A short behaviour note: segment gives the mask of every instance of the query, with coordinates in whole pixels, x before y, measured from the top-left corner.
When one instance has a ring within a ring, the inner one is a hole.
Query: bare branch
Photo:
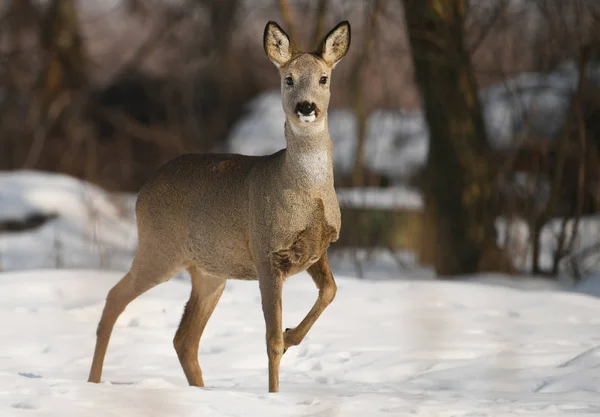
[[[326,21],[327,13],[329,5],[329,0],[319,0],[317,11],[316,22],[313,34],[312,41],[311,45],[316,45],[325,34],[326,26]]]
[[[582,109],[580,103],[578,103],[577,110],[578,120],[577,127],[579,142],[579,147],[581,162],[578,167],[577,182],[576,208],[572,233],[564,254],[568,254],[572,253],[578,233],[579,225],[583,210],[583,205],[585,194],[585,179],[587,147],[587,137]]]
[[[121,131],[134,137],[139,140],[152,143],[164,148],[168,148],[180,151],[185,149],[180,137],[165,129],[162,129],[156,126],[147,127],[140,123],[129,117],[124,112],[103,108],[97,108],[97,114],[104,120],[110,123]]]
[[[577,116],[584,85],[587,65],[589,61],[591,49],[585,46],[582,50],[579,66],[579,76],[577,86],[572,98],[567,120],[565,123],[562,135],[558,140],[556,147],[556,158],[553,171],[554,175],[551,185],[549,199],[539,215],[533,222],[532,239],[533,248],[532,259],[533,264],[532,269],[532,273],[540,273],[539,263],[540,249],[540,237],[543,226],[555,215],[559,202],[561,188],[563,181],[564,171],[570,136],[570,128],[573,124]]]
[[[185,11],[185,7],[177,13],[173,18],[168,20],[162,25],[151,35],[145,41],[135,52],[127,62],[123,65],[121,67],[114,78],[116,79],[134,68],[156,48],[160,41],[170,34],[173,29],[188,15]],[[193,0],[189,0],[188,5],[193,4]]]
[[[481,24],[481,29],[479,33],[468,47],[468,49],[472,55],[487,37],[488,35],[500,18],[505,12],[507,8],[509,0],[499,0],[496,6],[491,14],[485,22]]]
[[[352,96],[354,113],[358,124],[357,140],[355,152],[355,159],[353,168],[351,181],[353,186],[359,186],[364,185],[364,165],[366,136],[367,110],[365,104],[364,91],[362,87],[362,73],[368,62],[369,53],[375,41],[375,37],[377,26],[375,21],[381,7],[382,0],[375,0],[373,7],[369,16],[369,22],[365,36],[364,44],[360,52],[351,69],[349,83]]]
[[[295,35],[297,35],[294,22],[295,22],[292,10],[287,0],[278,0],[279,9],[286,26],[286,31],[290,37],[301,50],[301,40]]]

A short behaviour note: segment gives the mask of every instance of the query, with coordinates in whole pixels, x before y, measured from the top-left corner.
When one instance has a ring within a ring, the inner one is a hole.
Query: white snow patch
[[[202,339],[199,355],[207,388],[188,387],[171,342],[190,290],[188,281],[174,280],[156,287],[132,302],[121,316],[111,337],[101,385],[86,383],[94,347],[96,329],[108,290],[119,280],[130,263],[134,244],[121,254],[119,272],[91,270],[98,261],[98,247],[84,244],[91,229],[99,233],[101,244],[116,248],[136,241],[132,212],[134,196],[126,196],[123,213],[108,192],[66,176],[31,172],[1,173],[0,220],[38,212],[55,212],[60,216],[34,231],[0,234],[2,263],[26,271],[0,273],[0,407],[5,415],[20,417],[29,415],[94,416],[116,415],[139,416],[191,415],[246,417],[294,416],[505,415],[565,415],[600,413],[596,368],[600,365],[600,299],[586,295],[566,292],[561,284],[525,276],[480,275],[457,282],[437,282],[429,271],[398,273],[397,259],[388,254],[385,262],[379,262],[383,252],[364,259],[365,281],[336,272],[338,295],[300,345],[287,351],[281,364],[281,393],[267,394],[267,359],[259,291],[257,282],[230,281]],[[317,290],[306,272],[287,279],[284,289],[284,328],[298,324],[316,300]],[[37,265],[52,266],[54,234],[66,236],[63,262],[69,266],[84,265],[86,269],[61,270],[35,269]],[[596,279],[581,283],[574,291],[599,295]],[[351,259],[338,259],[338,266],[351,266]]]
[[[342,188],[337,188],[336,193],[341,207],[389,209],[391,210],[395,209],[422,210],[423,204],[421,193],[415,190],[405,186],[400,185],[386,188],[368,187]]]
[[[546,415],[569,416],[580,413],[599,414],[600,406],[597,368],[600,364],[600,300],[588,296],[549,291],[527,291],[458,282],[362,281],[338,276],[339,293],[300,346],[290,348],[281,362],[281,393],[267,394],[267,357],[264,344],[264,324],[256,282],[231,281],[204,333],[199,356],[207,388],[188,387],[171,342],[189,294],[189,284],[178,280],[159,285],[130,304],[117,323],[107,353],[102,384],[86,383],[95,341],[95,331],[108,289],[119,280],[122,274],[82,270],[66,271],[41,270],[0,274],[0,336],[3,343],[0,359],[0,408],[9,416],[48,415],[73,416],[195,416],[201,411],[202,416],[357,416],[522,415]],[[311,278],[304,273],[289,279],[284,287],[284,326],[294,326],[303,318],[318,295]],[[127,325],[139,317],[137,327]]]
[[[66,175],[33,171],[14,171],[12,172],[0,172],[0,220],[21,220],[32,214],[56,214],[57,218],[49,221],[38,228],[17,233],[0,233],[0,270],[6,270],[57,267],[96,267],[122,269],[129,265],[137,240],[133,209],[135,195],[111,195],[95,185],[81,181]]]

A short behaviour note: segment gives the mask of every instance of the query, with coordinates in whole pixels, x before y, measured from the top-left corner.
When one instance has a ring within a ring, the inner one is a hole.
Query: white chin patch
[[[316,120],[316,116],[314,111],[309,115],[304,115],[298,112],[299,120],[304,123],[311,123],[315,121]]]

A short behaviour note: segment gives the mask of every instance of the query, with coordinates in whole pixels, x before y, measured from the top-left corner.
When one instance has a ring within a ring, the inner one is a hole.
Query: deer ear
[[[263,43],[265,51],[270,60],[279,68],[283,66],[295,55],[297,51],[295,46],[288,36],[278,24],[270,20],[265,27]]]
[[[318,52],[325,62],[326,62],[333,68],[346,54],[349,48],[351,40],[351,28],[348,21],[342,21],[337,25],[325,36],[320,45]]]

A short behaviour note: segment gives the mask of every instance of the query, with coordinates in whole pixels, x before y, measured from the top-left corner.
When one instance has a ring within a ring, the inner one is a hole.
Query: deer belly
[[[188,248],[191,260],[196,265],[204,272],[211,275],[243,280],[257,280],[257,273],[251,255],[247,238],[241,234],[232,233],[227,236],[221,236],[211,233],[204,235],[191,237],[188,243]]]

